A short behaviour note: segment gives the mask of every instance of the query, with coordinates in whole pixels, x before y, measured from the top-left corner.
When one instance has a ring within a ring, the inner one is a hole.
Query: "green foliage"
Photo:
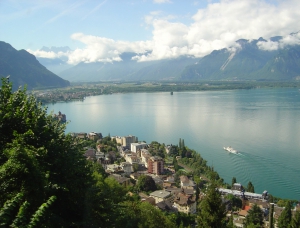
[[[0,226],[3,227],[8,226],[11,222],[13,218],[14,214],[17,209],[17,208],[22,200],[23,196],[23,194],[22,193],[18,193],[15,197],[10,200],[7,200],[2,208],[1,207],[0,214]]]
[[[237,183],[236,177],[234,177],[233,176],[232,181],[231,187],[233,187],[234,184]]]
[[[42,222],[44,222],[50,207],[52,205],[56,198],[55,196],[50,197],[47,202],[42,204],[34,214],[29,213],[29,208],[30,204],[26,201],[20,206],[22,200],[23,200],[24,196],[22,193],[18,193],[12,200],[8,200],[0,211],[0,226],[3,227],[23,228],[43,227]],[[31,217],[30,222],[28,221]]]
[[[141,175],[138,179],[136,187],[138,190],[139,191],[146,191],[144,192],[155,191],[157,188],[155,182],[151,176],[145,175]]]
[[[233,222],[233,216],[232,213],[227,224],[226,228],[235,228],[235,226]]]
[[[295,214],[292,219],[291,224],[291,228],[299,228],[300,226],[300,211],[297,210]]]
[[[119,204],[125,200],[126,189],[121,186],[115,179],[111,178],[105,178],[105,176],[99,172],[98,165],[94,165],[90,168],[93,173],[93,182],[89,188],[86,193],[85,202],[84,222],[85,227],[95,228],[98,227],[114,227],[117,218],[120,213],[120,208]]]
[[[176,227],[176,223],[169,216],[165,216],[165,214],[161,211],[150,204],[146,202],[129,201],[125,201],[124,203],[120,205],[121,211],[117,219],[117,227],[131,228],[132,227],[142,228],[146,227],[153,228],[172,228]]]
[[[47,202],[42,204],[34,214],[32,217],[30,222],[27,227],[32,228],[41,226],[42,222],[44,221],[46,216],[45,215],[49,208],[53,203],[56,199],[56,196],[51,196],[47,201]]]
[[[292,206],[290,201],[289,200],[286,204],[284,209],[279,217],[277,222],[278,226],[278,227],[283,228],[288,228],[291,222],[292,218],[292,211],[291,213]]]
[[[229,199],[231,202],[233,209],[236,210],[239,208],[242,208],[242,200],[238,197],[235,196],[231,194],[227,194],[224,198]]]
[[[224,204],[222,203],[221,194],[218,192],[217,187],[215,181],[212,181],[207,190],[205,198],[201,201],[197,218],[198,226],[200,227],[204,227],[219,228],[224,227],[225,222],[226,212]]]
[[[248,216],[247,214],[245,223],[247,226],[247,227],[252,224],[253,225],[257,225],[261,226],[263,223],[263,213],[259,206],[256,204],[254,204],[248,212]]]
[[[254,187],[251,181],[249,181],[247,187],[247,192],[255,193],[253,192],[255,192]]]
[[[90,181],[90,177],[85,158],[82,155],[82,148],[71,136],[64,133],[65,125],[53,119],[52,115],[47,115],[46,109],[36,102],[35,98],[26,94],[26,89],[20,89],[12,93],[12,84],[8,82],[8,79],[2,79],[2,84],[0,92],[0,178],[1,182],[0,189],[0,204],[3,204],[18,193],[24,194],[24,201],[28,201],[28,213],[33,214],[40,205],[52,196],[56,196],[57,200],[53,203],[54,207],[49,208],[51,215],[45,223],[50,222],[59,226],[63,226],[63,224],[76,224],[82,221],[83,216],[85,192]]]

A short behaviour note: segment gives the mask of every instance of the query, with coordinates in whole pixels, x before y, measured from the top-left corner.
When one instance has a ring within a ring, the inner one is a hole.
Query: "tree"
[[[255,192],[254,187],[251,181],[249,181],[247,187],[247,192],[255,193],[253,192]]]
[[[200,209],[198,213],[197,220],[199,228],[200,227],[204,227],[219,228],[224,227],[225,222],[226,212],[225,206],[222,202],[221,195],[217,189],[217,187],[215,181],[213,180],[207,190],[205,198],[200,202]]]
[[[229,228],[235,228],[235,226],[233,222],[233,216],[231,213],[231,215],[228,222],[226,227]]]
[[[297,210],[291,222],[291,228],[299,228],[300,226],[300,211]]]
[[[233,187],[234,184],[237,183],[236,177],[233,177],[232,179],[232,183],[231,187]]]
[[[152,177],[147,175],[141,175],[138,179],[137,184],[136,186],[139,191],[147,191],[145,192],[151,191],[155,191],[157,188],[155,183]]]
[[[242,200],[238,197],[237,197],[232,194],[228,194],[223,198],[229,199],[231,202],[233,209],[242,208]]]
[[[128,228],[135,227],[164,228],[171,228],[176,227],[175,222],[170,219],[170,216],[166,216],[163,212],[146,202],[134,201],[126,201],[120,205],[121,211],[119,215],[116,220],[116,227],[121,227]]]
[[[278,226],[278,227],[283,228],[288,228],[290,223],[291,223],[292,217],[292,211],[291,213],[292,206],[290,201],[287,201],[287,202],[284,209],[279,217],[277,222]]]
[[[256,204],[254,204],[248,212],[248,216],[247,214],[245,223],[247,226],[247,227],[252,224],[253,225],[257,225],[261,226],[263,223],[263,213],[259,206]]]
[[[12,93],[12,85],[7,78],[3,78],[0,93],[0,188],[0,205],[2,205],[19,193],[24,194],[24,201],[29,202],[28,211],[29,214],[33,214],[37,209],[41,205],[54,195],[57,199],[49,210],[49,215],[43,224],[48,227],[55,226],[53,227],[73,226],[82,222],[84,211],[84,201],[86,190],[91,180],[89,171],[86,165],[86,161],[82,154],[82,146],[70,136],[65,134],[65,125],[54,119],[41,104],[37,103],[36,99],[32,96],[27,95],[26,90],[20,88],[16,91]]]
[[[135,172],[138,171],[139,167],[139,164],[138,163],[134,163],[132,167],[133,167],[133,171]]]

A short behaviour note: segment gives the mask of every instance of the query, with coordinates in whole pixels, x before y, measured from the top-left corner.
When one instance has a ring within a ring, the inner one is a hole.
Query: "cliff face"
[[[15,89],[21,86],[27,85],[27,88],[30,89],[38,87],[40,88],[51,87],[64,87],[70,85],[69,81],[63,79],[56,75],[50,71],[45,67],[39,63],[35,56],[31,54],[24,50],[17,51],[10,44],[0,41],[0,76],[6,76],[10,75],[10,81],[13,82],[13,88]]]

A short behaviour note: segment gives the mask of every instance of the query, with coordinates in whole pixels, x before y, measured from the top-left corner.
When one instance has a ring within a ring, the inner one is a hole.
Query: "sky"
[[[240,47],[234,42],[239,39],[257,39],[262,36],[267,41],[258,43],[259,48],[266,50],[275,50],[289,44],[300,44],[300,35],[294,34],[300,30],[300,0],[294,0],[155,0],[41,0],[0,0],[0,40],[8,43],[18,50],[24,49],[38,57],[57,58],[66,58],[69,64],[77,64],[81,62],[106,62],[121,61],[120,54],[124,52],[131,52],[140,53],[132,59],[139,61],[147,61],[170,58],[176,58],[180,56],[202,57],[216,50],[227,48],[232,51]],[[67,46],[72,50],[66,51],[41,51],[42,46],[49,47],[60,47]],[[283,36],[282,40],[275,42],[268,40],[273,36]]]

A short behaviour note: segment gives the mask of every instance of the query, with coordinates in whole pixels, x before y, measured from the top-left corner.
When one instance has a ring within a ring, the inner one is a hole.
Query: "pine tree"
[[[237,183],[236,177],[233,177],[232,180],[232,188],[234,184]]]
[[[255,192],[254,187],[251,181],[249,181],[247,187],[247,192],[255,193],[253,192]]]
[[[224,227],[225,222],[226,212],[225,206],[222,202],[221,195],[217,189],[217,186],[214,180],[213,180],[208,188],[205,198],[200,202],[200,209],[197,218],[198,226],[200,227],[204,227],[219,228]]]
[[[291,222],[292,218],[292,214],[291,210],[292,206],[290,201],[289,200],[286,204],[285,208],[284,209],[279,217],[277,222],[278,226],[278,227],[283,228],[288,228]]]
[[[247,226],[252,224],[255,225],[262,225],[263,223],[263,213],[259,206],[256,204],[254,204],[248,212],[248,215],[246,217],[246,221],[245,223]]]
[[[300,226],[300,211],[297,210],[291,222],[291,228],[299,228]]]

